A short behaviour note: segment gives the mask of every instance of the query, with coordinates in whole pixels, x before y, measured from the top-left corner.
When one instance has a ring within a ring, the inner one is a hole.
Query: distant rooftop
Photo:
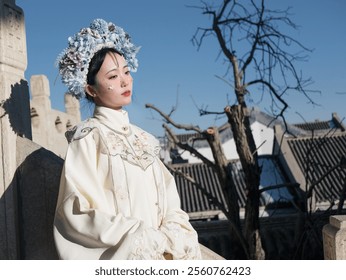
[[[315,185],[316,197],[317,202],[321,202],[334,201],[339,199],[344,186],[346,182],[346,170],[343,166],[343,161],[346,154],[346,133],[338,133],[333,135],[313,137],[303,137],[287,139],[290,148],[298,164],[306,179],[308,189],[311,185]]]
[[[308,131],[321,131],[336,130],[345,131],[345,127],[341,121],[336,113],[332,113],[332,119],[323,121],[318,120],[311,122],[307,122],[295,124],[293,125],[301,129]]]

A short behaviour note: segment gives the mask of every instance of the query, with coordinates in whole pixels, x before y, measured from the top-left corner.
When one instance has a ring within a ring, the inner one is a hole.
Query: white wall
[[[259,122],[255,121],[251,126],[256,145],[258,147],[258,155],[271,155],[272,153],[273,146],[274,132],[273,128],[268,127]],[[236,149],[235,143],[233,137],[223,143],[223,149],[228,160],[239,159]],[[200,159],[190,154],[190,153],[186,151],[181,154],[183,159],[187,159],[191,163],[198,163],[202,161]],[[198,151],[204,156],[213,162],[213,157],[211,151],[209,147],[199,148]]]

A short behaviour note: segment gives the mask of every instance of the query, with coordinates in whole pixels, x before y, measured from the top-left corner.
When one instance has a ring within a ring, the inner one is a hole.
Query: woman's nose
[[[121,83],[121,87],[126,87],[128,83],[126,79],[127,78],[122,78]]]
[[[124,75],[123,77],[122,75],[121,86],[121,87],[125,87],[131,84],[133,79],[132,80],[132,76],[128,75]]]

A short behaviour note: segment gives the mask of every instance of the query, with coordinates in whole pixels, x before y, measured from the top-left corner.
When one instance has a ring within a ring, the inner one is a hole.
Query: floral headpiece
[[[67,85],[70,94],[74,95],[78,99],[85,96],[85,87],[87,83],[87,76],[90,62],[95,53],[101,49],[107,47],[114,48],[123,55],[129,67],[130,71],[136,72],[138,65],[136,55],[140,48],[133,45],[130,37],[122,28],[117,26],[111,22],[108,23],[102,19],[95,19],[90,25],[90,27],[81,29],[78,33],[73,36],[68,38],[68,47],[58,56],[57,63],[61,77],[63,83]]]

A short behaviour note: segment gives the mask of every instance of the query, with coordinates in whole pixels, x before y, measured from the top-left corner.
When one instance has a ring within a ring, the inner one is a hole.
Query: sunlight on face
[[[105,59],[99,71],[96,76],[96,85],[92,87],[94,100],[96,105],[110,108],[118,110],[122,109],[122,107],[127,105],[131,103],[132,89],[132,84],[133,80],[126,62],[124,58],[120,55],[116,53],[108,53],[105,57]]]

